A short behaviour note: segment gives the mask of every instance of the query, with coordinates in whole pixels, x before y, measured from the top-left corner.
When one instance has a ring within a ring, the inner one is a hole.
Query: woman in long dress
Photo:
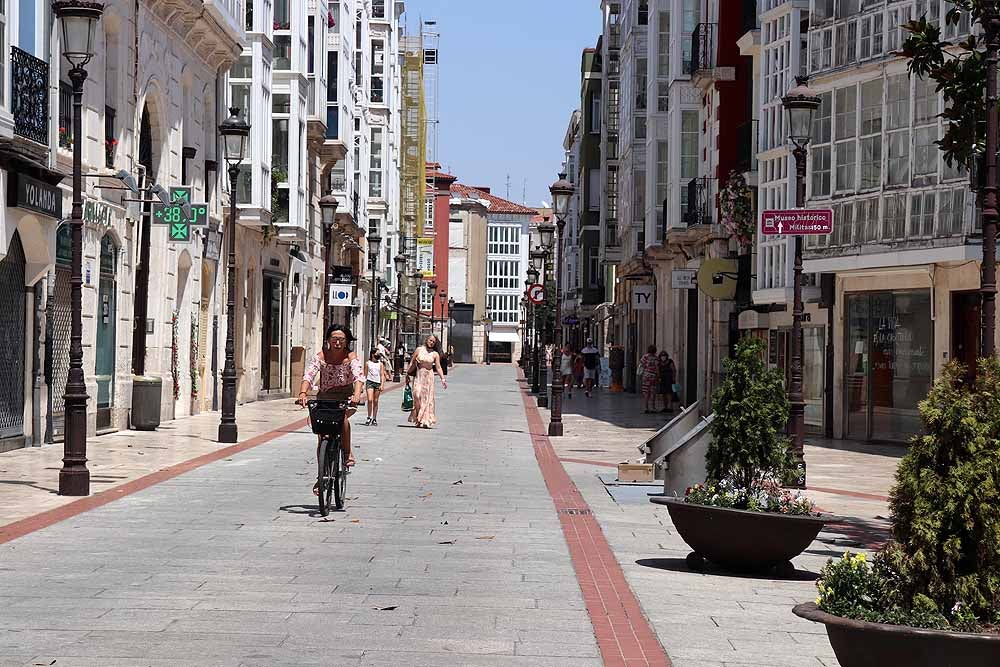
[[[434,396],[435,386],[434,373],[441,378],[443,388],[447,389],[447,383],[441,365],[440,355],[437,348],[439,344],[436,336],[432,335],[425,340],[424,345],[417,348],[412,357],[407,372],[407,383],[409,384],[413,375],[412,387],[414,406],[408,421],[420,428],[428,428],[437,423],[435,412],[435,400]]]

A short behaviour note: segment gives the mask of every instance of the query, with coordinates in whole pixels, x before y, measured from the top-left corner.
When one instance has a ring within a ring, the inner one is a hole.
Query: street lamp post
[[[90,473],[87,467],[87,406],[89,398],[87,393],[83,368],[82,325],[82,235],[83,231],[82,156],[83,137],[82,122],[82,101],[87,72],[84,67],[94,55],[96,26],[103,13],[104,3],[79,0],[60,0],[52,4],[52,11],[61,23],[63,54],[72,66],[68,74],[73,86],[73,158],[72,208],[70,222],[71,236],[71,323],[68,378],[65,389],[65,429],[63,465],[59,473],[59,494],[67,496],[85,496],[90,494]]]
[[[540,335],[538,323],[538,306],[532,303],[532,328],[533,332],[532,353],[532,372],[531,381],[533,394],[538,395],[540,391]],[[530,284],[538,284],[540,272],[544,261],[544,253],[537,249],[530,252],[531,267],[528,272]]]
[[[218,433],[219,443],[236,443],[238,438],[238,430],[236,422],[236,407],[237,379],[235,367],[236,291],[236,245],[235,241],[237,220],[236,192],[239,173],[251,127],[242,118],[240,108],[234,107],[230,109],[230,116],[220,124],[219,132],[222,136],[230,181],[230,218],[227,230],[227,329],[224,366],[222,374],[223,393],[222,398],[222,413]]]
[[[544,298],[543,303],[546,308],[542,310],[542,325],[540,329],[540,343],[543,348],[542,355],[547,342],[545,338],[546,328],[545,316],[552,312],[548,297],[549,293],[548,287],[549,285],[551,248],[554,241],[555,225],[548,223],[541,223],[537,228],[541,244],[540,248],[541,254],[541,282],[544,286]],[[551,365],[545,365],[545,357],[540,365],[540,374],[543,369],[546,374],[540,377],[540,392],[537,398],[537,406],[543,408],[549,408],[549,395],[550,377],[552,373]],[[555,360],[555,354],[553,354],[553,363]]]
[[[402,312],[401,308],[402,288],[406,262],[406,256],[399,252],[394,258],[394,264],[396,272],[397,286],[396,309],[396,319],[394,349],[393,353],[400,348],[400,333],[402,325]],[[403,361],[402,356],[395,358],[393,378],[393,382],[399,383],[401,380],[400,372]]]
[[[998,87],[997,74],[1000,45],[1000,8],[996,1],[986,3],[982,23],[985,32],[986,52],[986,125],[985,186],[982,190],[983,200],[982,212],[983,256],[980,291],[981,295],[982,340],[981,344],[982,356],[986,358],[994,357],[995,352],[996,304],[997,289],[996,260],[997,227],[1000,216],[998,209],[998,173],[997,156],[1000,137],[1000,114],[998,110]]]
[[[438,284],[437,284],[436,280],[432,280],[428,286],[430,290],[430,301],[431,307],[430,311],[431,315],[430,324],[430,334],[435,335],[436,309],[436,298]],[[438,350],[440,354],[440,339],[438,342]]]
[[[440,315],[441,335],[441,342],[440,344],[442,352],[446,355],[447,353],[447,349],[444,344],[445,319],[445,315],[447,303],[447,292],[444,290],[440,290],[439,297],[441,309]]]
[[[523,314],[520,321],[521,337],[521,350],[518,364],[522,369],[526,369],[527,360],[528,342],[527,338],[528,334],[528,313],[529,303],[526,296],[522,296],[520,300],[520,310]]]
[[[414,310],[416,318],[416,328],[415,332],[416,344],[419,345],[419,338],[421,334],[421,295],[423,279],[423,273],[419,271],[415,271],[410,277],[415,281],[415,306]]]
[[[574,192],[574,186],[567,181],[565,173],[561,173],[558,180],[549,187],[552,199],[553,211],[558,226],[558,238],[556,244],[555,266],[556,280],[555,309],[555,336],[551,384],[552,404],[548,434],[550,436],[563,436],[562,409],[562,396],[564,389],[560,373],[561,353],[563,342],[562,301],[562,270],[564,234],[570,201]]]
[[[329,193],[320,199],[319,203],[322,218],[324,246],[324,282],[323,309],[323,329],[324,335],[331,323],[330,293],[332,281],[333,232],[338,204],[338,199]]]
[[[489,352],[489,335],[492,325],[492,320],[488,310],[486,310],[482,320],[484,332],[484,355],[485,365],[490,365]]]
[[[537,390],[536,384],[537,378],[535,371],[535,366],[537,362],[536,330],[534,321],[535,315],[534,303],[528,298],[527,324],[528,330],[527,339],[530,345],[529,353],[527,357],[527,366],[525,370],[525,377],[528,382],[530,391],[536,394]],[[533,267],[529,265],[526,282],[526,289],[537,282],[538,272]]]
[[[371,303],[372,309],[370,315],[370,341],[367,349],[373,348],[376,344],[376,338],[377,316],[379,306],[377,302],[376,267],[377,269],[379,247],[382,239],[377,233],[369,236],[367,240],[369,261],[371,265]]]
[[[796,485],[804,489],[806,481],[806,466],[804,458],[804,415],[802,355],[803,349],[802,323],[804,310],[802,297],[803,237],[795,234],[794,244],[793,320],[792,329],[791,373],[789,395],[793,458],[798,470]],[[806,179],[806,166],[814,116],[821,103],[820,98],[807,86],[805,77],[798,77],[796,86],[781,100],[788,116],[790,139],[794,146],[793,153],[796,165],[796,207],[801,208],[805,207]]]
[[[454,323],[453,314],[454,308],[456,302],[454,298],[448,298],[448,343],[450,347],[450,340],[451,342],[453,323]],[[453,361],[449,359],[449,363],[453,363]]]

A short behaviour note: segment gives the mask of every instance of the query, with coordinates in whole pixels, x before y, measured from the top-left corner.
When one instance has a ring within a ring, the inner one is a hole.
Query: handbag
[[[414,402],[413,398],[412,389],[408,384],[404,389],[401,407],[402,412],[409,412],[413,410],[414,406]]]

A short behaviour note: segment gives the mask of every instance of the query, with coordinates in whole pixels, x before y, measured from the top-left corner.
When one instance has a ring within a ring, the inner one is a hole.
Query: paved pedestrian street
[[[322,520],[311,492],[315,463],[314,437],[304,429],[276,433],[271,439],[0,544],[0,665],[111,666],[174,665],[530,666],[667,665],[684,666],[754,665],[830,667],[836,664],[823,630],[791,615],[792,604],[815,596],[813,576],[826,557],[842,552],[843,536],[828,531],[797,563],[799,575],[786,581],[689,572],[682,562],[687,550],[672,531],[666,512],[639,498],[618,500],[597,476],[610,468],[569,461],[545,438],[542,418],[511,366],[457,366],[446,392],[438,388],[438,425],[433,431],[410,428],[398,406],[399,392],[386,394],[378,428],[353,425],[359,465],[349,479],[347,509]],[[568,410],[566,440],[579,444],[588,421]],[[275,410],[275,430],[302,415]],[[0,484],[0,501],[24,491]]]

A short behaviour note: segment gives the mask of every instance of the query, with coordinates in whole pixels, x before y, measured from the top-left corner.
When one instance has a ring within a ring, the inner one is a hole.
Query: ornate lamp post
[[[452,329],[454,320],[453,317],[453,312],[456,302],[454,298],[448,298],[448,342],[450,347],[450,342],[452,334]],[[454,361],[449,360],[450,364]]]
[[[482,319],[484,334],[484,355],[485,365],[490,365],[489,352],[489,336],[492,326],[492,320],[489,311],[486,310]]]
[[[542,310],[542,325],[540,329],[540,345],[542,349],[539,353],[544,354],[545,345],[554,341],[554,337],[546,340],[546,317],[548,313],[552,313],[554,304],[550,304],[548,298],[549,293],[550,261],[555,231],[555,225],[548,223],[542,223],[537,228],[541,244],[540,248],[542,260],[541,267],[540,283],[545,286],[543,304],[546,308]],[[544,364],[544,359],[540,366],[540,392],[537,398],[537,406],[543,408],[549,408],[549,375],[553,370]],[[556,361],[554,355],[552,361]],[[549,334],[550,338],[554,332]]]
[[[566,175],[562,173],[557,181],[550,186],[554,215],[557,221],[558,231],[555,266],[556,270],[555,323],[554,331],[555,335],[551,385],[552,405],[548,430],[548,436],[563,436],[562,411],[562,395],[564,390],[559,370],[561,362],[561,351],[563,343],[562,304],[562,266],[563,256],[562,252],[566,220],[569,210],[570,201],[574,193],[574,186],[566,180]]]
[[[230,183],[230,220],[226,230],[227,242],[227,332],[225,350],[225,360],[222,375],[223,394],[222,399],[222,414],[218,432],[218,440],[222,443],[236,443],[238,438],[238,431],[236,421],[236,406],[237,380],[234,357],[235,353],[234,341],[236,325],[236,230],[237,220],[236,191],[240,164],[243,159],[251,127],[242,119],[240,108],[232,107],[230,111],[230,117],[223,121],[219,129],[222,136]]]
[[[445,317],[446,311],[446,307],[448,303],[446,291],[442,289],[439,294],[440,307],[441,309],[440,313],[441,335],[440,341],[441,347],[445,354],[447,354],[447,349],[444,345]]]
[[[377,320],[379,305],[377,301],[376,268],[377,268],[379,247],[382,240],[380,236],[376,233],[369,236],[367,240],[368,248],[368,256],[370,264],[371,274],[371,303],[370,324],[370,339],[368,345],[368,350],[375,346],[377,333]]]
[[[996,260],[997,225],[1000,214],[998,210],[998,171],[997,158],[1000,129],[1000,113],[997,109],[998,91],[997,73],[1000,44],[1000,8],[997,1],[985,3],[984,14],[981,22],[985,32],[986,54],[986,129],[985,182],[982,193],[983,260],[981,274],[981,316],[982,320],[981,355],[987,358],[995,356],[996,300],[997,293]]]
[[[79,0],[59,0],[52,4],[53,12],[61,24],[62,53],[72,66],[68,74],[73,86],[73,166],[71,228],[71,323],[68,378],[65,390],[65,432],[63,465],[59,473],[59,494],[69,496],[87,496],[90,491],[90,475],[87,465],[87,410],[88,398],[83,369],[82,324],[82,235],[83,231],[82,156],[82,101],[87,72],[84,67],[94,55],[96,26],[103,13],[104,3]]]
[[[540,392],[540,336],[538,322],[538,307],[532,303],[532,328],[533,332],[532,345],[532,361],[531,392],[537,396]],[[544,252],[536,248],[529,253],[531,267],[528,271],[529,284],[538,284],[540,271],[544,263]]]
[[[394,258],[394,265],[396,273],[397,285],[396,308],[396,324],[395,329],[394,352],[400,348],[400,333],[402,325],[402,312],[401,308],[402,290],[404,275],[406,264],[406,256],[399,252]],[[403,359],[401,355],[395,358],[393,377],[393,382],[401,382],[400,369],[403,363]]]
[[[332,276],[333,232],[338,204],[338,199],[329,193],[318,200],[321,211],[323,230],[324,256],[324,285],[323,308],[323,329],[324,335],[331,322],[330,292],[332,283]]]
[[[430,334],[435,335],[436,309],[436,301],[435,297],[437,293],[437,289],[438,285],[436,280],[432,279],[428,286],[430,290],[430,301],[431,307],[430,311],[431,315],[430,324]],[[440,339],[438,342],[439,347],[438,350],[440,354]]]
[[[519,302],[520,306],[520,310],[523,314],[519,323],[521,331],[522,343],[518,364],[522,369],[526,369],[528,342],[527,338],[528,334],[528,313],[529,303],[526,296],[522,296]]]
[[[423,273],[419,270],[410,275],[415,282],[415,292],[416,296],[415,301],[415,306],[414,310],[416,314],[416,344],[420,345],[419,338],[421,334],[421,294],[423,283]]]
[[[804,309],[802,298],[802,265],[803,239],[801,235],[795,235],[794,242],[793,322],[792,328],[791,375],[789,390],[790,414],[793,456],[799,471],[797,486],[805,488],[806,472],[804,457],[804,415],[802,354],[803,350],[802,322]],[[801,208],[805,206],[807,150],[811,135],[814,116],[822,101],[806,84],[806,78],[798,77],[797,85],[781,100],[788,116],[789,138],[794,146],[793,153],[796,165],[796,207]]]

